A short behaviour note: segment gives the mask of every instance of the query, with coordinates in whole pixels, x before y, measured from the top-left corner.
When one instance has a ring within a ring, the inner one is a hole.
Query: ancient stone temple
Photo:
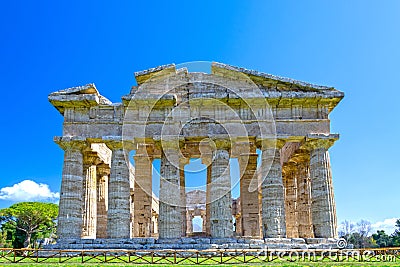
[[[160,244],[192,242],[191,249],[199,242],[206,247],[213,243],[244,243],[249,239],[265,244],[273,242],[307,244],[323,243],[337,238],[337,224],[330,162],[328,150],[340,136],[330,132],[329,114],[343,97],[343,93],[331,87],[320,86],[218,63],[211,63],[210,73],[195,72],[169,65],[135,73],[137,83],[119,103],[113,103],[99,93],[93,84],[61,90],[49,95],[49,101],[64,116],[63,135],[53,139],[64,150],[64,154],[57,235],[59,244],[89,247],[137,247],[155,248]],[[201,159],[207,174],[205,190],[187,192],[184,167],[191,159]],[[240,199],[232,199],[231,190],[232,186],[230,162],[237,159],[239,166]],[[194,216],[200,216],[203,222],[202,232],[197,236],[200,241],[187,241],[194,236],[191,221]],[[160,160],[159,174],[160,184],[158,197],[153,192],[153,164],[154,160]]]

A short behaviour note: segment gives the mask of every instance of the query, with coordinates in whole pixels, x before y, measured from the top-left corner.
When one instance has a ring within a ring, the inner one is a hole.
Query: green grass
[[[134,256],[124,256],[117,258],[107,256],[107,263],[103,263],[104,259],[104,256],[97,258],[76,256],[78,257],[65,257],[61,258],[62,264],[59,258],[51,258],[47,259],[43,258],[38,258],[39,262],[42,261],[41,263],[36,263],[37,258],[29,258],[15,257],[16,261],[21,260],[17,263],[13,263],[4,258],[0,258],[0,266],[130,266],[134,265],[143,266],[166,266],[175,265],[172,263],[177,262],[179,266],[194,266],[197,258],[191,258],[187,259],[178,257],[154,257],[146,256],[141,258]],[[314,262],[306,260],[307,261],[302,261],[290,262],[288,257],[277,259],[271,262],[263,262],[257,259],[251,260],[252,256],[246,256],[247,263],[243,263],[244,257],[235,257],[233,260],[232,257],[222,257],[222,261],[227,264],[220,264],[221,260],[220,256],[208,258],[204,257],[199,259],[204,266],[367,266],[400,266],[400,260],[392,262],[374,261],[375,262],[368,261],[360,262],[352,259],[341,262],[337,262],[326,258],[321,261]],[[12,262],[15,258],[11,256],[9,258]],[[149,264],[148,262],[154,262],[153,264]]]

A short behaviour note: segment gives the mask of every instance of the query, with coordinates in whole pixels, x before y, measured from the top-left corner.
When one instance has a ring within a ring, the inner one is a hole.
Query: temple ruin
[[[337,238],[337,223],[330,162],[328,150],[340,136],[330,132],[329,114],[345,95],[332,87],[320,86],[219,63],[212,63],[210,73],[190,72],[173,64],[135,73],[137,84],[123,97],[121,103],[113,103],[99,93],[93,84],[61,90],[50,94],[49,101],[64,117],[62,136],[58,136],[53,139],[64,151],[57,235],[59,244],[90,244],[83,247],[109,246],[120,240],[127,240],[124,244],[153,244],[188,238],[202,238],[202,242],[209,245],[215,242],[241,243],[237,240],[260,240],[263,244],[293,242],[304,244],[323,243]],[[207,174],[205,190],[186,191],[184,167],[194,158],[201,159]],[[233,199],[231,193],[232,185],[229,162],[235,158],[239,165],[240,199]],[[160,187],[158,196],[153,193],[153,160],[160,160]],[[193,233],[192,218],[199,215],[203,222],[201,233]]]

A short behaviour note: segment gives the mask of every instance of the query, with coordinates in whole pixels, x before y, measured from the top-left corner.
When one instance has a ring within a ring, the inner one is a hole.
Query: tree
[[[353,222],[346,220],[345,221],[341,223],[339,231],[339,235],[340,237],[345,238],[349,236],[354,233],[355,229],[355,224]]]
[[[378,230],[377,233],[372,235],[372,237],[375,241],[377,245],[381,248],[384,247],[388,247],[392,246],[392,241],[390,237],[390,236],[387,235],[384,230]]]
[[[396,247],[400,246],[400,219],[397,219],[396,222],[396,227],[397,229],[395,231],[391,236],[393,246],[397,246]]]
[[[341,225],[339,233],[339,236],[345,238],[348,242],[349,244],[353,244],[355,248],[359,248],[372,247],[374,246],[374,241],[369,235],[371,231],[371,225],[370,221],[362,220],[355,224],[349,221],[344,221]]]
[[[52,203],[32,202],[22,202],[14,204],[8,208],[0,210],[0,222],[3,223],[2,228],[9,228],[13,233],[13,239],[14,247],[21,247],[21,240],[23,240],[22,246],[26,248],[30,247],[32,239],[35,239],[42,236],[45,234],[53,231],[55,227],[55,221],[58,215],[58,206]]]

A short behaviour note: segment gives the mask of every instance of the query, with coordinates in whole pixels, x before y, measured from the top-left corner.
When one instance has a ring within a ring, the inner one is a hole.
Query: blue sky
[[[338,217],[339,221],[366,219],[375,223],[400,216],[398,207],[400,202],[398,157],[399,143],[397,136],[400,130],[398,102],[400,59],[400,1],[337,0],[333,1],[205,1],[116,1],[58,1],[3,1],[0,5],[0,62],[1,114],[0,118],[2,147],[0,157],[2,168],[0,176],[0,188],[9,187],[24,180],[32,180],[43,185],[37,188],[29,187],[34,191],[48,188],[53,197],[59,192],[63,152],[51,139],[56,135],[61,135],[62,117],[47,101],[47,94],[60,89],[94,82],[102,94],[114,102],[119,102],[121,96],[129,92],[131,86],[135,84],[133,72],[169,63],[180,63],[199,60],[216,61],[324,85],[331,85],[345,92],[345,98],[331,114],[332,130],[341,134],[341,138],[330,151]],[[0,208],[8,206],[12,200],[0,200]]]

